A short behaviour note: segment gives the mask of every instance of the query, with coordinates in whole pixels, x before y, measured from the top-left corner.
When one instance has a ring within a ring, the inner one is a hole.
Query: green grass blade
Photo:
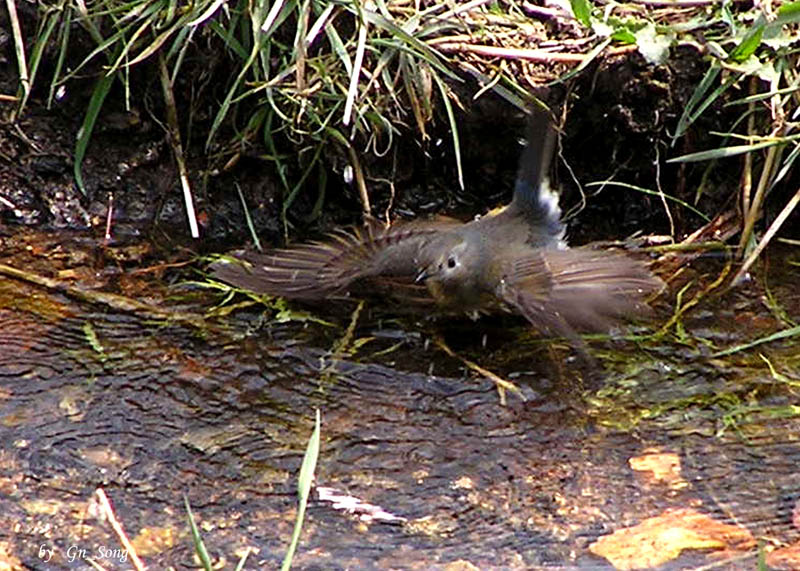
[[[282,208],[282,218],[286,219],[287,212],[311,172],[319,160],[322,151],[325,146],[324,142],[320,141],[316,146],[315,152],[311,161],[305,169],[297,183],[293,186],[289,194],[284,201]]]
[[[256,248],[260,253],[263,249],[258,235],[255,229],[251,215],[243,193],[238,182],[234,184],[238,193],[245,217],[247,225],[251,235],[251,237]]]
[[[779,171],[771,182],[769,189],[770,190],[776,186],[788,173],[792,168],[797,158],[800,154],[800,145],[795,143],[794,147],[787,157],[784,160]]]
[[[208,27],[221,38],[226,48],[232,51],[238,59],[245,59],[248,57],[248,53],[242,44],[235,36],[235,31],[223,25],[216,21],[208,22]]]
[[[366,47],[368,28],[366,20],[363,16],[365,10],[360,10],[357,18],[358,26],[358,37],[356,47],[356,53],[353,62],[353,68],[347,92],[343,114],[342,123],[346,126],[350,124],[351,116],[356,97],[358,90],[362,64]]]
[[[62,34],[59,46],[58,55],[50,86],[47,103],[48,110],[50,109],[57,92],[60,81],[61,73],[64,68],[69,43],[72,15],[72,10],[66,10],[64,16],[64,23],[61,29]]]
[[[726,158],[778,145],[786,144],[790,140],[794,140],[800,136],[780,138],[747,145],[736,145],[692,153],[667,160],[667,163],[695,162],[715,159]]]
[[[258,49],[254,48],[251,52],[247,60],[240,70],[228,91],[210,127],[208,136],[206,140],[206,151],[210,150],[213,140],[225,117],[228,115],[232,101],[237,92],[239,86],[244,80],[248,71],[256,60],[258,55]]]
[[[48,47],[50,38],[57,24],[60,20],[60,13],[56,11],[51,11],[45,18],[40,28],[42,28],[42,32],[37,34],[29,62],[28,79],[30,89],[24,90],[18,107],[18,113],[21,113],[25,106],[30,92],[33,87],[39,64],[46,47]]]
[[[588,53],[582,62],[572,70],[566,73],[562,76],[554,80],[547,85],[550,86],[563,83],[576,76],[579,74],[597,58],[607,46],[611,44],[613,38],[606,38]]]
[[[245,550],[245,551],[241,557],[237,565],[234,570],[235,571],[242,571],[245,567],[246,561],[251,552],[252,547],[251,549],[250,549]]]
[[[84,195],[86,195],[86,190],[83,182],[81,169],[83,160],[100,110],[114,80],[115,75],[105,75],[97,81],[89,103],[83,123],[79,131],[76,143],[74,157],[74,174],[77,186]]]
[[[672,138],[674,144],[677,139],[684,134],[693,121],[690,118],[692,112],[700,103],[708,90],[715,81],[721,70],[720,66],[714,63],[709,67],[704,76],[694,90],[688,101],[680,118],[675,133]]]
[[[190,21],[187,25],[190,26],[196,26],[204,22],[213,16],[216,11],[224,4],[225,4],[226,0],[215,0],[209,4],[200,14]]]
[[[650,195],[662,197],[662,194],[654,190],[630,184],[614,181],[601,181],[599,182],[593,182],[586,184],[587,187],[600,186],[613,186],[630,189]],[[709,222],[710,218],[705,214],[688,203],[671,195],[664,193],[663,197],[667,200],[674,202],[684,207],[688,210],[701,217],[704,221]]]
[[[795,81],[794,85],[787,87],[754,94],[727,102],[723,106],[727,107],[758,102],[769,99],[777,95],[784,95],[793,93],[800,90],[800,86]]]
[[[763,12],[753,24],[739,43],[729,54],[729,58],[735,62],[742,63],[752,56],[760,44],[767,22]]]
[[[298,510],[295,525],[290,544],[281,567],[281,571],[289,571],[300,536],[306,508],[312,485],[320,447],[320,412],[317,408],[314,430],[309,440],[301,467],[298,479]]]
[[[401,40],[416,51],[418,56],[426,60],[443,74],[456,81],[462,81],[459,77],[445,66],[443,62],[443,57],[435,50],[417,38],[413,36],[392,22],[388,20],[378,13],[364,9],[362,13],[365,20],[385,30],[392,36]]]
[[[281,21],[279,17],[284,8],[284,0],[279,0],[271,5],[271,8],[259,30],[266,35],[271,35],[280,24]],[[294,10],[291,6],[289,10]]]
[[[20,101],[26,100],[31,90],[31,85],[28,72],[29,68],[26,59],[26,53],[25,42],[16,9],[16,4],[12,1],[8,1],[7,6],[8,18],[10,23],[13,40],[14,50],[17,62],[18,82],[18,90],[21,94]]]
[[[766,343],[800,335],[800,326],[783,330],[767,336],[760,338],[748,343],[737,345],[728,349],[712,354],[710,358],[716,358],[729,355],[752,348],[758,345]]]
[[[464,181],[460,147],[460,139],[451,101],[448,94],[448,90],[442,79],[436,74],[432,74],[441,94],[450,125],[457,170],[459,186],[461,190],[464,190]]]
[[[213,567],[212,562],[208,554],[196,523],[187,497],[184,494],[184,503],[196,552],[201,561],[202,564],[205,571],[212,571]]]
[[[348,76],[352,73],[352,62],[341,37],[333,26],[329,26],[325,28],[325,32],[332,49],[342,63]]]

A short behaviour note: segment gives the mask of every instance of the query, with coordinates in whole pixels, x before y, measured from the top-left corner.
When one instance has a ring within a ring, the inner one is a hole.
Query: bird
[[[548,111],[536,109],[528,113],[527,143],[521,154],[511,202],[465,223],[448,218],[402,222],[386,227],[372,221],[361,227],[336,230],[321,240],[263,253],[240,251],[211,265],[214,278],[234,286],[258,293],[312,302],[368,295],[394,298],[400,305],[433,314],[466,314],[475,318],[485,313],[506,312],[522,314],[539,332],[552,337],[565,337],[581,348],[580,331],[608,331],[620,318],[637,316],[647,310],[645,299],[662,288],[663,284],[644,263],[620,252],[583,247],[568,248],[557,195],[550,186],[548,174],[556,142],[556,129]]]

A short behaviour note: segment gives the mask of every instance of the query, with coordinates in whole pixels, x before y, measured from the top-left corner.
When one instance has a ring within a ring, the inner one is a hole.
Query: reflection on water
[[[277,568],[294,524],[296,477],[317,407],[322,413],[322,448],[315,481],[325,492],[311,502],[295,564],[298,569],[427,569],[468,562],[478,568],[609,567],[588,548],[598,538],[676,508],[689,508],[777,543],[797,541],[798,531],[791,518],[800,494],[797,473],[800,427],[796,410],[798,386],[792,347],[764,346],[759,350],[780,369],[775,373],[752,351],[734,361],[695,359],[708,351],[662,340],[659,345],[627,341],[595,344],[595,353],[605,368],[601,390],[584,393],[576,386],[585,374],[579,363],[563,363],[570,351],[529,340],[523,329],[503,322],[484,348],[480,337],[497,324],[470,324],[468,333],[446,332],[459,351],[519,385],[525,400],[511,394],[502,407],[494,383],[477,376],[427,342],[427,324],[380,322],[365,314],[354,336],[375,338],[347,356],[333,359],[327,351],[343,330],[315,324],[278,323],[243,337],[244,325],[227,332],[202,332],[83,304],[0,278],[0,460],[0,534],[10,554],[31,568],[80,568],[87,563],[67,557],[71,545],[98,556],[100,547],[120,548],[114,533],[93,511],[93,490],[103,487],[142,558],[153,568],[191,565],[193,548],[186,529],[182,495],[187,495],[212,555],[232,567],[242,549],[253,548],[248,567]],[[777,327],[755,297],[734,293],[735,311],[725,304],[684,324],[707,338],[734,343],[741,320]],[[707,550],[688,550],[673,562],[675,568],[710,562]],[[667,458],[669,466],[661,476],[651,463]],[[42,564],[42,545],[54,552],[47,565]],[[106,568],[123,568],[120,561],[106,558]],[[756,549],[742,559],[751,568]]]

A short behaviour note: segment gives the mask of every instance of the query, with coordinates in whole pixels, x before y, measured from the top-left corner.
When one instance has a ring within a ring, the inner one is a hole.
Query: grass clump
[[[297,0],[174,3],[169,1],[65,0],[38,4],[37,31],[27,43],[12,0],[8,3],[19,73],[18,114],[24,110],[37,86],[45,80],[50,105],[70,82],[91,76],[94,86],[75,147],[75,179],[82,188],[82,164],[101,108],[112,89],[118,86],[128,107],[141,92],[133,82],[153,69],[162,87],[165,125],[181,174],[187,212],[193,208],[187,170],[181,167],[186,142],[202,140],[213,171],[230,167],[245,153],[271,163],[283,189],[283,228],[288,229],[287,212],[302,189],[315,186],[319,196],[310,218],[322,209],[330,163],[345,164],[357,187],[364,214],[372,212],[363,155],[383,156],[395,146],[398,135],[413,130],[423,144],[430,136],[430,123],[437,116],[448,124],[459,185],[464,186],[456,114],[465,92],[476,98],[490,90],[521,108],[529,104],[534,87],[568,85],[602,58],[639,55],[651,66],[673,66],[677,54],[693,48],[704,69],[686,99],[673,102],[680,114],[676,125],[662,126],[658,136],[673,146],[713,111],[723,110],[733,121],[714,132],[720,143],[711,148],[685,150],[671,161],[683,164],[703,161],[701,180],[693,186],[693,209],[709,192],[710,172],[730,172],[730,160],[739,160],[738,254],[745,262],[733,279],[738,281],[796,208],[800,192],[787,199],[761,239],[754,234],[768,198],[781,183],[788,183],[799,152],[797,123],[800,2],[777,2],[767,5],[707,2],[675,3],[662,1],[607,3],[571,0],[571,10],[510,1],[501,3],[477,0],[452,4],[398,0],[341,1]],[[678,234],[665,192],[658,188],[673,237]],[[671,197],[688,205],[687,197]]]

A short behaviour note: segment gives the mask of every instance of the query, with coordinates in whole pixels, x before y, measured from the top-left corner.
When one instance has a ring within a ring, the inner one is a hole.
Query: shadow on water
[[[317,407],[322,413],[322,444],[316,483],[295,562],[298,569],[447,569],[613,568],[589,549],[597,539],[664,513],[701,512],[716,521],[752,534],[737,545],[698,543],[662,568],[683,568],[715,561],[708,552],[727,547],[743,568],[755,566],[756,541],[779,546],[798,540],[800,421],[797,413],[798,369],[772,373],[758,353],[775,363],[797,364],[796,343],[761,347],[734,360],[697,359],[698,347],[674,342],[656,345],[624,340],[593,345],[606,370],[602,389],[585,393],[574,389],[581,367],[561,362],[571,352],[532,341],[520,330],[499,332],[483,349],[474,323],[463,346],[471,358],[518,383],[526,400],[510,394],[504,407],[493,382],[478,377],[434,347],[412,323],[383,325],[366,317],[354,337],[373,339],[346,358],[332,359],[328,349],[343,330],[316,324],[284,323],[246,334],[242,322],[231,331],[204,331],[102,309],[3,278],[0,282],[0,530],[10,554],[31,569],[85,568],[88,555],[108,569],[128,568],[111,527],[99,517],[94,492],[103,487],[138,553],[152,569],[195,566],[182,498],[187,495],[212,557],[232,568],[244,549],[253,549],[246,568],[277,568],[287,547],[296,511],[296,477]],[[684,325],[709,342],[735,344],[759,329],[777,328],[756,297],[730,293],[717,307]],[[666,458],[669,469],[651,467]]]

